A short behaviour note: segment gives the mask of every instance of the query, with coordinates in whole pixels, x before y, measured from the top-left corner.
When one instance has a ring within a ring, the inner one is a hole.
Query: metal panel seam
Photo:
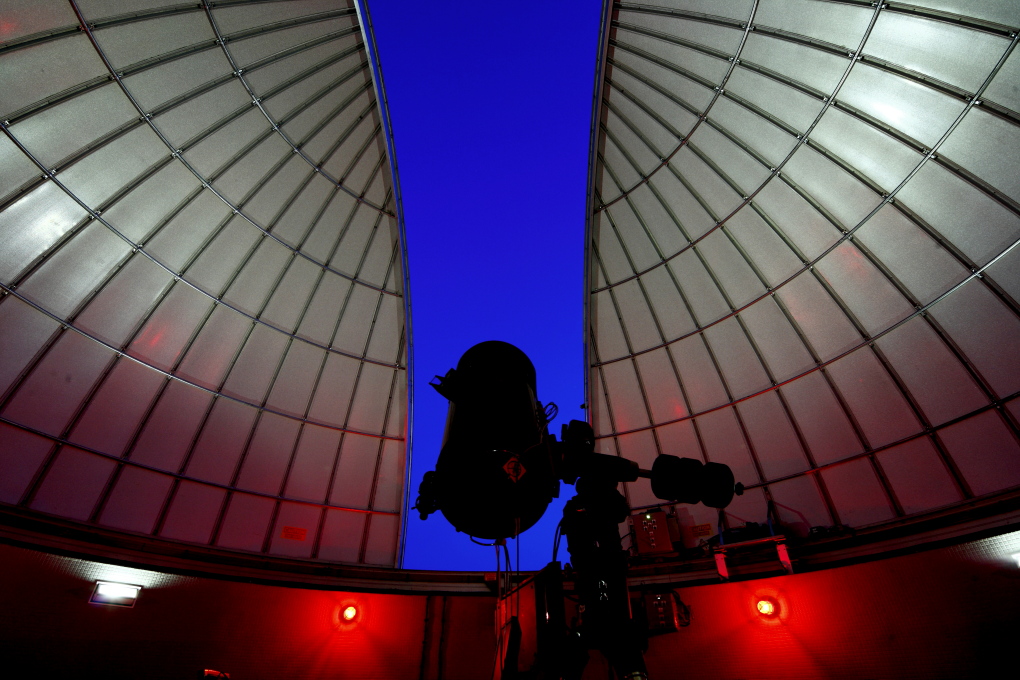
[[[405,421],[405,438],[406,444],[402,517],[399,532],[396,567],[403,568],[403,562],[409,504],[412,462],[413,386],[413,355],[411,303],[406,232],[395,149],[395,143],[384,86],[382,69],[368,7],[367,0],[354,0],[358,19],[369,60],[381,118],[390,168],[401,253],[405,335],[407,390],[407,413]]]
[[[596,58],[595,78],[590,129],[585,225],[583,289],[582,335],[583,349],[583,385],[587,423],[593,424],[590,376],[591,336],[589,330],[591,326],[591,290],[592,248],[595,182],[597,170],[597,150],[603,101],[604,73],[606,67],[612,0],[603,0],[599,42]]]

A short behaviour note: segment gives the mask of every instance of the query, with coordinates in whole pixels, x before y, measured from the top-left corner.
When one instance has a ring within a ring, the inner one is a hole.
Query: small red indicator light
[[[356,617],[357,613],[357,609],[353,606],[347,606],[342,613],[343,619],[346,621],[352,621]]]
[[[764,616],[774,616],[777,612],[777,606],[775,602],[769,599],[762,599],[757,602],[757,611]]]

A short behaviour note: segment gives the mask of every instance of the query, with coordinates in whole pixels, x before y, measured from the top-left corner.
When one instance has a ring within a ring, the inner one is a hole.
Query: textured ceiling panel
[[[588,260],[589,404],[601,448],[647,463],[661,452],[727,463],[750,489],[727,509],[729,522],[764,521],[769,513],[802,532],[813,526],[877,526],[1020,487],[1020,247],[1020,107],[1017,92],[1019,4],[988,2],[883,3],[805,0],[745,0],[709,3],[678,0],[653,4],[608,3],[593,133]],[[632,506],[656,503],[646,480],[627,488]],[[715,522],[714,510],[692,507],[696,522]]]
[[[370,50],[354,2],[317,1],[172,3],[79,1],[0,4],[0,289],[0,501],[21,508],[153,537],[279,556],[382,565],[396,565],[404,481],[408,378],[404,259],[394,173]]]

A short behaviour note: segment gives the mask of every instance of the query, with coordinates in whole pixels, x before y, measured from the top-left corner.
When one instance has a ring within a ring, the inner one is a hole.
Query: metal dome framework
[[[661,452],[727,463],[750,489],[726,510],[731,521],[765,521],[771,506],[782,523],[803,535],[813,526],[879,527],[1013,495],[1020,482],[1020,275],[1020,172],[1020,52],[1017,48],[1020,7],[1016,3],[928,2],[907,3],[845,0],[743,0],[710,4],[681,0],[656,3],[606,2],[592,126],[586,296],[588,403],[601,448],[648,464]],[[627,486],[632,507],[657,503],[646,480]],[[690,507],[694,523],[717,521],[713,510]]]
[[[410,406],[407,274],[398,180],[368,11],[360,3],[313,0],[172,4],[80,1],[5,4],[0,40],[0,289],[0,470],[0,501],[25,510],[152,538],[285,558],[390,566],[399,564]]]

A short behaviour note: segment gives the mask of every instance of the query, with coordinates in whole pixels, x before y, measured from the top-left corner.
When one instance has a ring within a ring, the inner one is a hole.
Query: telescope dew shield
[[[457,530],[479,538],[501,539],[515,536],[537,523],[560,488],[554,472],[544,416],[536,399],[536,374],[534,366],[524,352],[509,343],[488,340],[471,348],[459,359],[457,367],[432,386],[450,401],[443,444],[434,474],[429,481],[429,498]],[[422,497],[426,496],[423,482]]]

